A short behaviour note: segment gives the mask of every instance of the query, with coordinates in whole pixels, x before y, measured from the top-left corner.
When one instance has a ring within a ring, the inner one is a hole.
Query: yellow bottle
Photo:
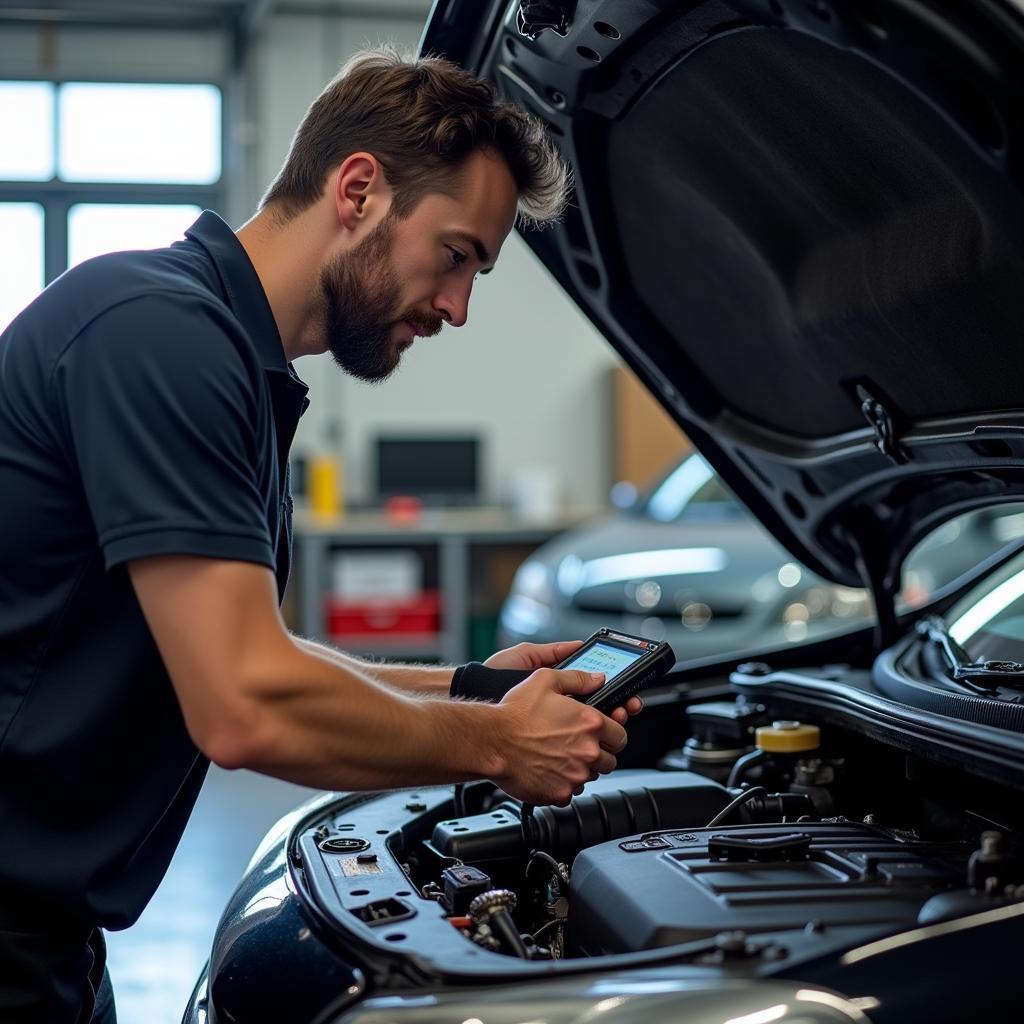
[[[324,453],[310,457],[307,468],[309,504],[311,515],[323,519],[333,519],[339,517],[341,510],[341,471],[340,462],[336,456]]]

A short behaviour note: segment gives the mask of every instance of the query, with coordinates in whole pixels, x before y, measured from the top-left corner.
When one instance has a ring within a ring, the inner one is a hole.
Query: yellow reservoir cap
[[[820,744],[820,731],[818,727],[794,721],[776,721],[772,725],[757,728],[755,734],[755,745],[763,751],[775,753],[798,753],[817,749]]]

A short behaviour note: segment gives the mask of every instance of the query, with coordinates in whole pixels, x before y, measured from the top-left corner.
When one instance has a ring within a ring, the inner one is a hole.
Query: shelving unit
[[[324,603],[330,589],[331,555],[344,549],[432,548],[436,550],[437,585],[443,595],[440,632],[427,635],[376,634],[347,636],[334,641],[352,654],[457,664],[468,660],[470,617],[473,601],[473,564],[498,552],[516,551],[524,561],[531,551],[562,531],[601,513],[596,509],[575,510],[545,522],[526,521],[503,509],[476,508],[472,509],[427,510],[413,523],[396,523],[378,512],[354,512],[335,520],[323,520],[297,509],[295,514],[294,561],[297,579],[295,619],[298,631],[304,636],[326,640]]]

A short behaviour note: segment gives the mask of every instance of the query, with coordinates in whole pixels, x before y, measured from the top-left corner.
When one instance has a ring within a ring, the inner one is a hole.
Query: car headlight
[[[806,637],[811,623],[826,620],[843,622],[869,618],[871,611],[871,603],[867,592],[860,589],[822,583],[807,587],[786,596],[787,600],[781,607],[780,620],[787,640],[798,641]]]
[[[501,614],[502,625],[508,630],[520,635],[533,635],[548,624],[551,618],[551,606],[555,597],[554,578],[551,569],[543,563],[535,560],[528,560],[517,571],[513,580],[508,598],[503,606]]]
[[[552,605],[554,594],[554,583],[553,574],[548,566],[538,560],[528,560],[519,567],[512,581],[510,592],[511,596],[522,596],[548,606]]]

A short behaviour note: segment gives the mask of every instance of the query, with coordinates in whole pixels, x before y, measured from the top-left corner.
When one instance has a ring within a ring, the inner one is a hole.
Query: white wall
[[[324,446],[331,417],[340,424],[346,495],[356,502],[370,497],[368,454],[374,434],[389,431],[436,433],[451,429],[479,432],[485,444],[484,488],[487,500],[501,501],[517,468],[544,465],[556,471],[569,504],[591,506],[605,502],[610,469],[608,368],[618,361],[611,349],[575,310],[516,235],[507,242],[494,274],[478,280],[467,326],[416,343],[396,377],[380,386],[364,385],[342,375],[327,356],[301,360],[297,368],[311,386],[313,405],[300,427],[295,450],[305,454]],[[236,227],[251,214],[262,191],[280,168],[295,128],[311,102],[348,56],[365,45],[387,40],[414,51],[423,23],[414,16],[407,20],[273,15],[266,20],[251,51],[249,73],[238,94],[244,98],[244,119],[229,125],[227,218]],[[228,110],[235,95],[230,69],[230,41],[224,33],[117,32],[100,30],[4,28],[0,33],[0,77],[41,76],[158,79],[162,77],[219,81],[228,88]]]

